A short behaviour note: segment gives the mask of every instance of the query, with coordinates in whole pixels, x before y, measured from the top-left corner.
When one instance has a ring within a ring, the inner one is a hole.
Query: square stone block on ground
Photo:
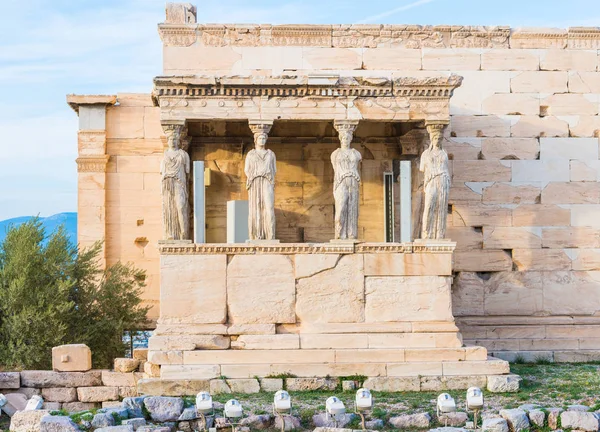
[[[69,345],[63,345],[52,348],[52,363],[54,371],[69,372],[84,372],[89,371],[92,367],[92,354],[90,348],[83,344],[73,344]]]

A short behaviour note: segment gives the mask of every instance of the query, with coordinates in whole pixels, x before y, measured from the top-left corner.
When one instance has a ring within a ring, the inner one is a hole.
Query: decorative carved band
[[[233,255],[262,254],[341,254],[364,253],[452,253],[457,243],[446,241],[438,242],[392,243],[364,243],[348,244],[324,243],[320,244],[306,243],[298,243],[263,245],[251,244],[182,244],[178,245],[168,244],[158,244],[159,252],[164,255],[221,254]]]
[[[161,97],[199,98],[258,97],[357,97],[404,97],[430,99],[450,99],[455,88],[461,85],[462,77],[455,75],[447,77],[434,77],[421,79],[408,77],[391,80],[384,78],[338,77],[340,76],[320,77],[307,76],[285,77],[263,77],[259,79],[255,77],[213,77],[209,78],[197,77],[155,77],[154,82],[153,100],[157,106]]]
[[[159,33],[165,45],[188,46],[198,41],[201,45],[210,46],[308,46],[354,48],[368,48],[387,47],[413,49],[428,48],[509,48],[519,44],[519,39],[555,40],[550,45],[564,47],[562,42],[570,47],[583,49],[587,46],[595,46],[598,31],[597,27],[574,27],[567,30],[512,29],[506,26],[450,26],[446,25],[432,26],[404,25],[298,25],[186,24],[159,24]]]
[[[76,159],[77,167],[79,172],[106,172],[106,169],[110,155],[103,155],[101,156],[83,156]]]

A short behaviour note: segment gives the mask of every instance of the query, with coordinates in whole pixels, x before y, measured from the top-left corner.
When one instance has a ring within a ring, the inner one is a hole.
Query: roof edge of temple
[[[77,113],[79,113],[79,106],[84,105],[114,105],[117,101],[117,95],[85,95],[69,94],[66,96],[66,100],[69,106]]]

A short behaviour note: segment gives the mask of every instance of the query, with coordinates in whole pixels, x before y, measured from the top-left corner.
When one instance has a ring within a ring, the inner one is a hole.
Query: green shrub
[[[113,359],[123,355],[126,348],[122,338],[124,330],[138,328],[144,325],[147,308],[141,306],[141,291],[144,285],[144,272],[131,266],[117,263],[102,270],[99,261],[102,246],[100,242],[87,249],[81,250],[69,243],[65,230],[61,227],[48,237],[38,219],[34,218],[18,226],[9,228],[5,239],[0,245],[0,346],[7,348],[0,350],[0,365],[13,369],[41,368],[51,369],[51,350],[53,346],[70,343],[85,343],[91,348],[95,367],[102,368],[110,367]]]

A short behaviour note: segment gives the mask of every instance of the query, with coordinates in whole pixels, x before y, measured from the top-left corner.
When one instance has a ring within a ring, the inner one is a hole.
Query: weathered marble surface
[[[360,173],[359,168],[362,157],[358,151],[350,147],[352,140],[354,131],[359,122],[355,121],[335,121],[334,126],[338,132],[341,146],[332,153],[331,157],[334,173],[334,180],[333,191],[335,203],[335,239],[358,239],[358,220],[360,185]]]
[[[164,153],[160,168],[162,187],[163,236],[164,240],[184,240],[190,238],[189,203],[189,192],[188,177],[190,173],[190,158],[188,153],[180,148],[183,125],[167,125],[165,129],[168,146]]]
[[[246,155],[244,171],[247,179],[246,184],[248,191],[249,208],[248,223],[250,240],[275,240],[275,201],[274,190],[276,170],[276,157],[272,150],[265,148],[268,136],[272,123],[251,122],[250,126],[254,136],[255,148]]]
[[[420,159],[420,171],[424,173],[424,204],[422,230],[421,238],[426,239],[444,239],[446,235],[448,205],[451,182],[451,178],[448,166],[448,156],[446,152],[442,147],[442,143],[444,124],[430,124],[426,126],[430,136],[430,147],[424,151]]]

